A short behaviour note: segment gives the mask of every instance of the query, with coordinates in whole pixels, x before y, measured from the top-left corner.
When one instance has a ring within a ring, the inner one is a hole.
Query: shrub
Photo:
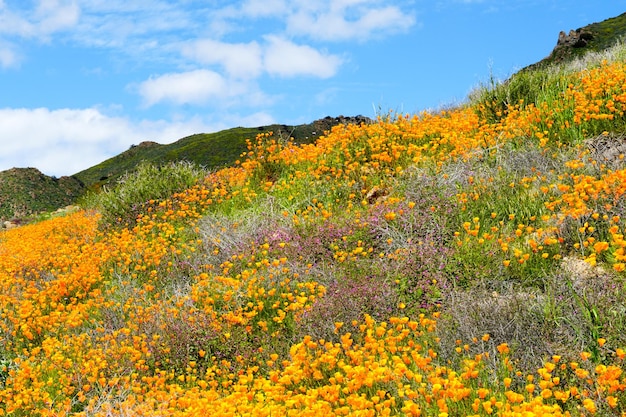
[[[82,204],[88,207],[95,208],[102,214],[103,224],[133,224],[138,214],[143,213],[145,208],[157,200],[165,198],[191,187],[203,178],[208,172],[193,164],[186,162],[177,162],[161,166],[153,165],[149,163],[143,163],[139,165],[136,171],[129,172],[120,178],[115,186],[87,196]]]

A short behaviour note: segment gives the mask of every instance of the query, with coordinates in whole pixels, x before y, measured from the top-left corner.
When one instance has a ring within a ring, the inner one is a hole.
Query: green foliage
[[[99,164],[78,173],[74,175],[85,183],[86,187],[96,190],[105,185],[113,183],[125,173],[133,170],[144,161],[157,165],[162,165],[178,161],[187,161],[210,169],[233,165],[243,152],[247,150],[247,140],[253,140],[257,134],[267,132],[274,132],[274,137],[285,138],[293,137],[296,143],[311,143],[326,129],[330,129],[332,124],[321,124],[317,121],[309,124],[295,126],[273,125],[250,128],[239,127],[212,133],[202,133],[189,136],[167,145],[162,145],[152,142],[144,142],[131,148],[124,152]]]
[[[156,200],[162,199],[189,188],[198,182],[206,175],[207,171],[191,163],[185,162],[177,162],[159,166],[147,163],[140,164],[135,171],[127,173],[118,180],[116,185],[110,188],[106,187],[101,192],[92,192],[84,198],[83,203],[86,207],[97,209],[102,215],[104,224],[122,223],[126,224],[134,222],[138,214],[142,212],[142,208],[150,204],[154,204]]]
[[[54,211],[59,208],[73,204],[83,192],[83,185],[78,179],[71,177],[56,178],[47,176],[34,168],[26,168],[22,169],[14,168],[9,170],[0,172],[0,221],[18,218],[23,222],[29,217],[42,212]]]
[[[487,82],[479,87],[471,96],[480,117],[488,123],[494,123],[500,120],[511,110],[518,106],[522,108],[531,103],[537,103],[541,101],[551,101],[563,93],[569,82],[567,75],[560,67],[554,67],[540,70],[523,70],[515,74],[502,83],[492,74]]]

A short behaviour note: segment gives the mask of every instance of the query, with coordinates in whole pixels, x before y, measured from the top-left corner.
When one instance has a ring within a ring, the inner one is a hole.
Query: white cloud
[[[183,55],[200,63],[210,65],[219,64],[224,68],[230,77],[239,78],[253,78],[259,76],[262,70],[262,50],[258,43],[254,41],[247,43],[226,43],[210,39],[203,39],[184,46],[182,50]]]
[[[287,3],[283,0],[245,0],[241,8],[242,12],[247,16],[256,18],[261,17],[278,16],[285,13],[288,8]]]
[[[39,0],[33,9],[12,7],[10,10],[4,3],[0,3],[0,34],[24,38],[38,38],[42,39],[55,32],[75,26],[78,21],[80,10],[75,0]]]
[[[0,42],[0,66],[4,68],[14,67],[19,64],[20,58],[13,45],[6,43]]]
[[[150,106],[163,101],[168,101],[178,104],[201,104],[212,98],[225,98],[236,93],[238,89],[228,84],[226,80],[219,74],[209,70],[202,69],[180,73],[171,73],[151,78],[143,82],[139,87],[139,93],[143,98],[146,105]]]
[[[334,55],[324,54],[309,46],[305,45],[297,45],[288,40],[275,36],[265,36],[268,43],[264,58],[264,65],[265,69],[269,74],[285,77],[290,77],[304,75],[322,78],[328,78],[335,75],[341,63],[341,59]]]
[[[196,133],[208,132],[217,130],[198,118],[175,121],[145,121],[133,122],[125,118],[107,116],[95,108],[83,109],[66,109],[52,110],[45,108],[36,109],[0,109],[0,171],[15,167],[35,167],[47,174],[56,176],[71,175],[90,167],[129,148],[133,144],[148,140],[165,143]],[[263,119],[264,115],[259,115],[258,119]]]
[[[382,0],[270,0],[246,0],[212,11],[208,24],[215,36],[221,36],[228,33],[240,33],[245,31],[250,19],[272,19],[276,21],[267,32],[309,37],[316,40],[329,41],[344,41],[355,40],[362,41],[372,38],[405,31],[416,24],[415,12],[410,5],[414,2],[400,1],[392,3]]]
[[[132,121],[126,118],[108,116],[96,108],[51,110],[46,108],[30,109],[14,109],[6,108],[0,111],[0,171],[16,167],[34,167],[48,175],[61,176],[72,175],[97,164],[126,150],[132,145],[147,141],[154,141],[161,144],[170,143],[192,134],[213,132],[236,126],[260,126],[275,123],[274,119],[268,113],[258,112],[247,115],[230,114],[217,116],[214,122],[208,122],[198,117],[170,121],[162,120],[152,120]]]
[[[287,32],[296,35],[305,35],[315,39],[329,41],[337,41],[354,40],[363,41],[373,37],[379,37],[386,34],[406,31],[416,23],[413,13],[407,12],[396,6],[379,5],[380,1],[362,0],[347,0],[344,1],[317,2],[308,7],[302,6],[287,17]]]
[[[17,35],[15,36],[27,37],[30,35],[31,29],[30,25],[23,19],[11,12],[5,9],[0,9],[0,34]]]
[[[163,102],[170,102],[176,104],[214,104],[219,106],[272,104],[273,99],[260,91],[254,81],[264,74],[281,77],[293,77],[304,76],[322,78],[329,78],[336,74],[343,61],[340,57],[319,51],[307,45],[299,45],[277,36],[269,35],[263,38],[264,42],[260,44],[255,41],[248,43],[229,43],[208,39],[199,40],[184,45],[181,50],[182,54],[200,64],[219,66],[225,71],[225,75],[209,69],[199,69],[190,71],[169,73],[152,77],[140,84],[137,89],[147,107]]]
[[[77,25],[80,13],[80,9],[74,0],[39,0],[33,9],[10,9],[0,0],[0,66],[5,68],[18,66],[21,60],[21,54],[17,45],[20,39],[36,39],[40,41],[48,41],[51,35],[56,32],[68,29]]]
[[[138,85],[137,90],[142,97],[145,106],[149,107],[162,102],[168,102],[178,105],[190,104],[209,105],[218,109],[225,109],[236,105],[245,107],[271,104],[273,99],[260,91],[255,83],[242,80],[228,79],[217,73],[206,69],[200,69],[178,73],[170,73],[150,78]]]
[[[263,38],[265,42],[261,45],[255,41],[248,43],[227,43],[210,39],[204,39],[192,42],[182,47],[182,55],[203,65],[219,65],[226,71],[228,80],[224,79],[224,82],[230,82],[234,79],[242,79],[260,77],[264,72],[271,75],[284,77],[311,76],[322,78],[334,76],[342,62],[341,58],[335,55],[321,52],[308,45],[298,45],[289,40],[273,35],[268,35]],[[170,76],[163,80],[173,84],[175,80]]]
[[[75,0],[40,0],[37,8],[34,14],[35,18],[35,25],[39,34],[46,35],[75,26],[78,21],[80,14],[80,10]]]
[[[34,166],[46,173],[54,175],[69,175],[98,162],[96,155],[99,150],[109,151],[123,147],[125,141],[128,141],[132,130],[128,123],[122,119],[109,118],[94,109],[79,110],[65,109],[53,111],[45,108],[37,109],[0,109],[0,137],[2,141],[2,152],[0,152],[0,169]]]

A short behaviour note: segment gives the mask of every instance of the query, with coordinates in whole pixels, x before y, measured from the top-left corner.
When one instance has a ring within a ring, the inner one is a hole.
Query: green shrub
[[[83,205],[89,208],[94,208],[101,213],[105,226],[118,223],[125,224],[133,223],[136,219],[137,214],[142,213],[145,206],[152,203],[156,200],[167,198],[173,194],[184,190],[194,185],[207,174],[205,170],[191,163],[182,161],[159,166],[148,163],[141,163],[136,170],[125,174],[118,181],[116,185],[110,188],[104,188],[99,192],[90,194],[83,200]]]

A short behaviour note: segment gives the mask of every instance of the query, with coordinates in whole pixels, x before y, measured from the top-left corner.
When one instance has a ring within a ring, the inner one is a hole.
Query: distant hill
[[[246,149],[246,139],[254,140],[258,133],[273,132],[275,137],[287,139],[291,137],[298,143],[312,143],[322,134],[338,124],[372,122],[365,116],[347,117],[342,116],[334,117],[329,116],[311,123],[292,126],[278,124],[248,128],[239,127],[214,133],[205,133],[188,136],[170,144],[164,145],[149,141],[134,145],[126,151],[69,177],[56,178],[45,175],[35,168],[15,168],[0,172],[0,228],[4,221],[12,220],[21,221],[28,217],[41,212],[49,212],[74,203],[88,190],[95,190],[104,185],[114,182],[125,173],[133,171],[141,162],[148,162],[159,165],[174,161],[186,160],[208,168],[217,168],[233,164]]]
[[[73,204],[84,191],[84,184],[74,177],[67,177],[56,178],[45,175],[35,168],[15,168],[0,172],[0,221],[23,219],[36,213],[53,211],[59,208]]]
[[[336,117],[329,116],[311,123],[293,126],[277,124],[250,128],[239,127],[212,133],[197,134],[183,138],[171,144],[163,145],[147,141],[134,146],[122,153],[74,175],[79,180],[89,189],[93,189],[114,181],[126,172],[131,171],[141,162],[148,162],[156,164],[162,164],[174,161],[185,160],[196,163],[208,168],[216,168],[231,165],[239,158],[242,152],[246,151],[246,140],[254,140],[258,133],[273,132],[275,137],[287,139],[292,138],[297,143],[312,143],[321,135],[337,124],[371,122],[369,118],[363,116],[349,117],[340,116]]]

